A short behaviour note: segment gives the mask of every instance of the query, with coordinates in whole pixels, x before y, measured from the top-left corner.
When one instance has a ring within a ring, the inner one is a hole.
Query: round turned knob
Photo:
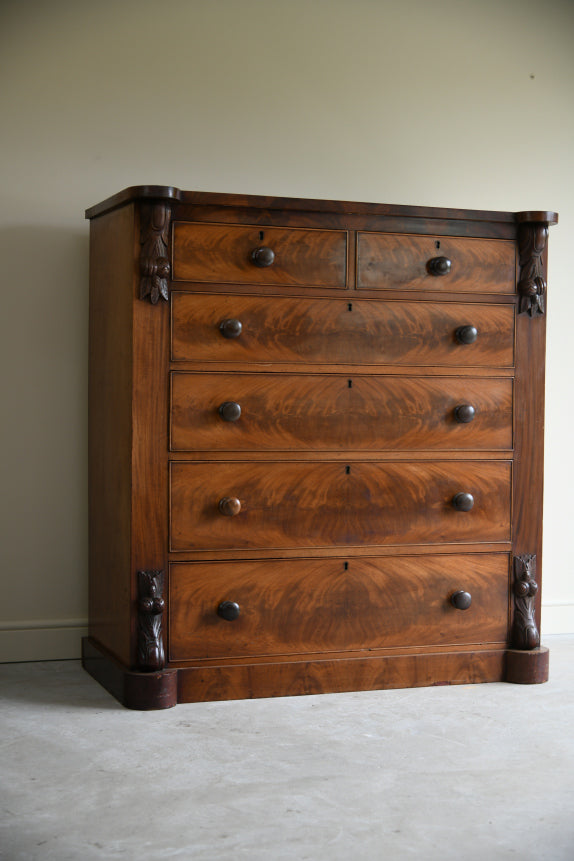
[[[437,276],[443,276],[448,274],[451,270],[451,261],[447,257],[441,256],[430,259],[427,264],[427,268],[430,274]]]
[[[240,606],[235,602],[229,601],[225,601],[220,603],[217,610],[217,614],[222,618],[229,621],[234,621],[240,616]]]
[[[457,328],[455,334],[456,340],[461,344],[469,345],[473,343],[477,340],[478,332],[474,326],[470,325],[466,325]]]
[[[221,404],[219,408],[219,413],[222,419],[227,422],[235,422],[241,417],[241,407],[239,403],[231,401],[228,401]]]
[[[255,249],[251,253],[251,261],[258,267],[263,268],[271,266],[274,263],[275,255],[271,248],[263,246]]]
[[[240,336],[242,331],[242,323],[236,319],[230,319],[223,321],[220,325],[220,331],[224,338],[231,339],[236,338]]]
[[[466,610],[471,606],[472,598],[470,593],[462,590],[459,590],[452,594],[450,599],[451,603],[456,609],[461,610]]]
[[[469,493],[463,492],[459,492],[453,497],[452,502],[453,507],[457,510],[465,512],[469,511],[473,508],[474,504],[474,497]]]
[[[462,405],[458,405],[454,410],[454,416],[456,421],[460,423],[469,423],[474,419],[475,415],[475,409],[472,405],[468,404],[464,404]]]
[[[220,513],[230,517],[238,515],[241,510],[241,503],[239,499],[234,497],[225,497],[220,500],[218,505]]]

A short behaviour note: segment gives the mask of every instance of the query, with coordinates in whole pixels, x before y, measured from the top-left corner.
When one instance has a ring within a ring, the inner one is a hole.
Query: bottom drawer
[[[508,626],[509,556],[504,553],[357,558],[297,559],[264,561],[175,563],[170,566],[169,605],[169,653],[171,661],[323,652],[383,648],[506,642]],[[454,608],[450,596],[460,590],[471,594],[470,608],[462,610]],[[239,615],[233,621],[219,616],[218,609],[225,601],[239,606]]]

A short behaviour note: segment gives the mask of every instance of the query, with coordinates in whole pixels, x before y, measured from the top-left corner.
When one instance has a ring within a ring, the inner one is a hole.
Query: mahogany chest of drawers
[[[90,635],[84,642],[84,667],[129,708],[165,708],[179,702],[491,681],[540,682],[547,678],[548,652],[538,643],[541,572],[546,255],[548,228],[558,220],[553,212],[502,213],[184,192],[170,186],[129,188],[86,212],[91,224],[90,347]]]

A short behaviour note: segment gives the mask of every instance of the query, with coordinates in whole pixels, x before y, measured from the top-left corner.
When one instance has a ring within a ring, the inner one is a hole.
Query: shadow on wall
[[[5,382],[3,389],[2,447],[6,460],[3,470],[0,518],[2,526],[0,563],[10,574],[4,588],[2,616],[9,621],[77,617],[87,615],[87,431],[88,297],[88,231],[84,230],[27,226],[0,230],[0,254],[3,261],[3,277],[0,345]]]

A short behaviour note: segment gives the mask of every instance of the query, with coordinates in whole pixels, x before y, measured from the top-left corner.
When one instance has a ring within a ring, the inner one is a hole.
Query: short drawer
[[[244,373],[195,373],[182,371],[171,374],[171,450],[224,451],[352,450],[359,451],[392,449],[401,450],[431,449],[438,450],[508,450],[512,448],[512,379],[461,377],[407,377],[367,375]]]
[[[512,241],[501,240],[432,236],[406,235],[360,232],[358,236],[357,253],[357,287],[365,289],[397,289],[430,290],[434,292],[497,293],[510,294],[515,291],[515,247]]]
[[[346,284],[347,254],[347,235],[345,231],[236,225],[175,222],[173,233],[173,279],[178,280],[208,283],[228,283],[279,286],[338,288],[343,289]]]
[[[170,530],[172,551],[223,549],[332,547],[354,545],[395,545],[464,542],[486,542],[507,541],[510,537],[511,463],[506,461],[414,462],[313,462],[175,462],[171,463],[170,493],[171,497]],[[454,506],[463,500],[458,494],[469,494],[472,498],[471,510],[459,510]]]
[[[514,306],[463,303],[402,301],[273,298],[223,294],[208,295],[174,292],[172,296],[172,357],[173,361],[284,363],[306,364],[339,363],[510,367],[514,359]],[[460,343],[460,332],[465,327],[477,329],[473,343]]]
[[[171,661],[185,661],[194,659],[346,651],[384,648],[506,642],[508,623],[509,563],[508,554],[480,554],[442,555],[339,559],[305,559],[240,562],[172,563],[169,581],[169,652]],[[466,610],[455,609],[451,597],[458,592],[469,593],[471,604]]]

